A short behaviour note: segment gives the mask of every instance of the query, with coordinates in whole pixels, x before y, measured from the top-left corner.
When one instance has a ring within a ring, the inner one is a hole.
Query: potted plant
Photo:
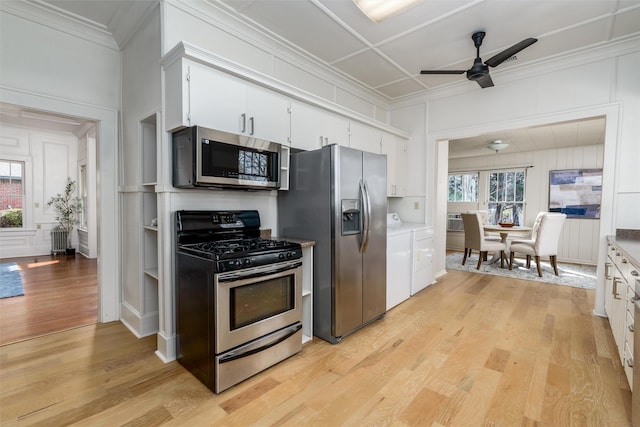
[[[72,232],[75,225],[79,224],[78,214],[83,210],[82,198],[75,196],[76,186],[76,182],[69,177],[67,177],[64,193],[59,193],[48,201],[46,205],[51,206],[55,209],[56,213],[55,219],[59,222],[57,228],[65,231],[67,236],[66,255],[75,255],[75,248],[72,247]]]

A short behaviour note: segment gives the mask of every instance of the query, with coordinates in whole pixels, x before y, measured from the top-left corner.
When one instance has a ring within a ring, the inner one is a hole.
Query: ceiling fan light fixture
[[[377,23],[392,15],[423,1],[424,0],[353,0],[356,5],[360,8],[363,13],[373,21]]]
[[[490,142],[487,146],[487,148],[497,153],[509,147],[509,143],[505,143],[501,140],[497,140]]]

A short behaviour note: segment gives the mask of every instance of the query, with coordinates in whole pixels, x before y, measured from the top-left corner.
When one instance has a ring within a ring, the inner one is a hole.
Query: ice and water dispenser
[[[360,217],[361,213],[360,204],[360,200],[356,199],[345,199],[341,201],[342,225],[342,235],[360,234],[361,230],[361,222]]]

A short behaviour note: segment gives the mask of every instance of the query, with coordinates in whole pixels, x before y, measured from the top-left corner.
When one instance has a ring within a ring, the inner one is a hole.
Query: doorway
[[[96,160],[96,219],[97,256],[98,308],[97,321],[101,323],[120,320],[120,272],[119,247],[119,230],[118,226],[119,208],[117,187],[118,169],[118,110],[85,104],[58,98],[54,98],[7,88],[0,88],[0,96],[5,103],[42,112],[77,118],[82,118],[95,124],[96,134],[95,156]]]
[[[435,192],[434,225],[437,231],[435,242],[436,249],[435,263],[437,272],[445,272],[448,189],[447,191],[448,175],[449,140],[466,138],[487,133],[511,129],[516,129],[595,117],[604,117],[606,124],[604,134],[604,150],[601,211],[599,233],[594,244],[598,247],[598,265],[595,306],[594,313],[598,315],[604,315],[604,275],[600,268],[604,263],[605,254],[603,250],[607,234],[613,229],[615,197],[615,185],[614,185],[619,116],[619,106],[615,104],[608,104],[585,109],[558,113],[550,115],[528,118],[524,119],[438,132],[427,135],[427,145],[435,147],[435,155],[436,181]]]
[[[0,345],[36,336],[97,322],[98,304],[97,256],[96,123],[88,120],[1,103],[0,108],[0,122],[2,126],[2,161],[20,165],[19,172],[10,174],[20,185],[19,197],[12,197],[12,209],[0,211],[3,218],[6,212],[19,213],[21,222],[2,221],[0,240],[2,244],[0,255],[2,265],[19,271],[24,295],[0,299]],[[48,202],[65,191],[68,179],[73,182],[71,202],[81,210],[74,217],[70,247],[66,239],[53,231],[58,225],[58,212]],[[64,254],[64,248],[72,248],[76,255],[58,255],[60,248]]]

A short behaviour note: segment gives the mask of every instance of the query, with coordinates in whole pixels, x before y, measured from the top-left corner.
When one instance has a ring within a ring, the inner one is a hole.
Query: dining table
[[[483,228],[485,232],[496,232],[500,234],[501,242],[507,245],[507,249],[505,252],[507,255],[507,260],[508,258],[509,252],[507,243],[507,239],[510,234],[525,234],[530,235],[532,228],[530,227],[512,225],[514,226],[505,226],[499,225],[485,224]],[[489,262],[490,265],[496,262],[500,259],[500,252],[494,253],[492,258]]]

